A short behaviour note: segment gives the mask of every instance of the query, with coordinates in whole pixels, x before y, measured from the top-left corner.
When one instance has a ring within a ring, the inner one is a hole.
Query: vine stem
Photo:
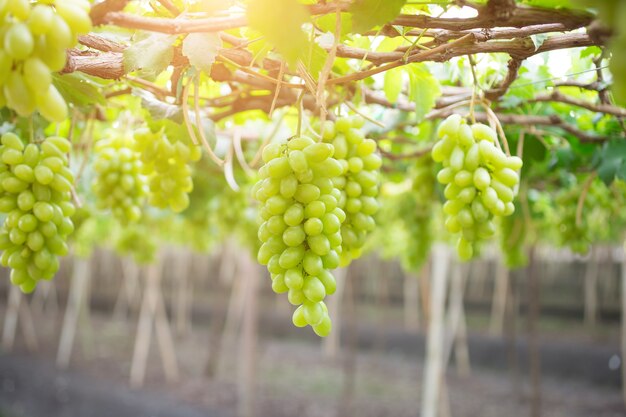
[[[224,163],[224,161],[218,157],[214,152],[209,143],[204,132],[201,121],[201,116],[199,104],[199,78],[196,77],[194,81],[194,104],[196,123],[200,137],[201,141],[210,157],[218,166],[222,166]]]
[[[275,137],[279,130],[285,117],[285,113],[283,112],[279,119],[276,123],[271,133],[264,139],[255,155],[250,164],[251,167],[256,167],[261,160],[263,150],[271,140]]]
[[[231,142],[226,155],[224,162],[224,174],[226,181],[229,186],[233,191],[238,192],[240,188],[236,181],[234,176],[233,163],[233,143]]]
[[[253,175],[253,171],[250,166],[246,161],[242,146],[242,137],[240,128],[235,128],[233,136],[233,145],[236,157],[240,165],[248,177]]]
[[[577,204],[576,213],[576,226],[580,228],[582,221],[582,214],[584,205],[588,192],[593,181],[597,176],[597,171],[594,171],[586,180],[583,185],[583,187]]]
[[[500,122],[496,114],[491,108],[489,104],[486,100],[482,100],[483,106],[487,114],[491,121],[495,124],[497,132],[500,137],[502,142],[502,146],[507,156],[511,156],[508,141],[506,138],[504,131]],[[500,148],[500,144],[497,140],[496,142]]]
[[[189,115],[189,107],[188,103],[189,95],[189,82],[183,87],[182,96],[182,109],[185,125],[189,134],[193,144],[197,146],[199,145],[199,142],[190,120]]]
[[[478,81],[475,69],[475,62],[472,55],[468,55],[468,60],[473,80],[473,84],[471,100],[470,105],[470,112],[469,116],[472,123],[473,124],[477,123],[476,122],[474,109],[475,107],[475,102],[477,94],[478,87]]]
[[[302,90],[297,99],[296,104],[298,111],[298,120],[296,132],[296,135],[299,136],[301,135],[302,124],[302,120],[304,111],[303,106],[303,98],[306,91],[307,90]]]
[[[271,119],[271,117],[275,109],[277,101],[278,100],[282,85],[283,85],[283,79],[285,68],[285,62],[281,60],[281,65],[279,71],[278,77],[277,78],[279,82],[276,86],[269,113],[268,114]]]

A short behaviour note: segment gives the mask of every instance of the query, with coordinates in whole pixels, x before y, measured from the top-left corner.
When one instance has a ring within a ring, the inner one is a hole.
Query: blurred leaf
[[[620,179],[626,179],[626,142],[622,139],[616,139],[610,141],[604,145],[599,157],[596,161],[598,174],[600,178],[605,184],[609,185],[616,177]]]
[[[192,33],[186,36],[182,44],[182,54],[188,58],[191,65],[195,66],[199,70],[209,73],[217,55],[219,50],[222,46],[222,42],[218,34],[211,33]]]
[[[127,72],[138,70],[145,76],[154,77],[166,69],[173,59],[173,44],[177,37],[173,35],[157,34],[152,34],[141,40],[131,44],[128,48],[124,50],[124,67]]]
[[[142,103],[142,107],[147,110],[153,120],[157,120],[168,119],[180,124],[184,123],[184,119],[181,107],[177,105],[167,103],[157,99],[154,95],[142,89],[133,89],[132,94],[140,98]]]
[[[391,103],[395,103],[398,99],[399,96],[402,91],[403,77],[404,70],[401,68],[394,68],[390,70],[385,72],[384,81],[384,92],[386,97]]]
[[[307,38],[301,28],[304,23],[310,20],[309,13],[305,6],[301,4],[296,0],[252,0],[248,2],[247,15],[250,27],[262,33],[276,48],[290,65],[293,65],[306,49],[307,45]]]
[[[406,0],[356,0],[350,8],[350,12],[352,12],[353,30],[358,33],[364,32],[376,26],[388,23],[398,16]]]
[[[432,76],[424,64],[412,64],[406,67],[408,72],[410,81],[409,86],[409,99],[416,104],[415,112],[418,123],[427,113],[434,108],[437,99],[441,94],[440,84],[436,78]]]
[[[66,102],[79,106],[87,106],[95,104],[99,104],[103,105],[106,101],[99,88],[94,85],[87,76],[77,72],[68,74],[53,74],[53,83],[64,98]]]

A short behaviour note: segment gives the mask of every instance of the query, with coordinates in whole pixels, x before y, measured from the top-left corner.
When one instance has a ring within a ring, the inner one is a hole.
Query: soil
[[[208,354],[208,321],[198,319],[190,335],[176,338],[176,347],[181,373],[179,383],[165,383],[156,343],[152,343],[145,386],[140,391],[127,388],[137,317],[113,321],[109,312],[97,311],[91,314],[91,325],[84,324],[78,334],[69,371],[58,371],[54,365],[61,320],[60,315],[46,314],[36,316],[40,348],[38,352],[27,353],[20,336],[13,352],[0,355],[0,407],[5,417],[234,417],[237,409],[237,345],[225,346],[216,378],[210,380],[202,374]],[[423,361],[423,334],[412,334],[396,328],[359,326],[359,351],[352,359],[345,353],[334,359],[325,357],[319,341],[305,330],[292,328],[287,316],[278,316],[282,326],[272,314],[263,314],[260,325],[261,340],[257,354],[258,366],[256,417],[315,417],[319,416],[414,417],[419,415]],[[607,417],[626,416],[619,386],[619,368],[611,370],[608,363],[615,365],[618,348],[616,339],[596,341],[583,339],[542,337],[542,415],[548,417]],[[524,356],[525,344],[521,334],[519,344],[520,351],[519,376],[514,378],[509,370],[505,341],[475,331],[470,333],[471,376],[459,377],[453,364],[449,369],[447,378],[450,414],[455,417],[525,417],[529,415],[529,387]],[[351,390],[345,383],[345,370],[354,359],[355,374],[352,398],[345,394]]]

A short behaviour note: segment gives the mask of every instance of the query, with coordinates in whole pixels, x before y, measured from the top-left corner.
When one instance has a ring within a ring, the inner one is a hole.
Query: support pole
[[[438,417],[438,409],[441,392],[442,376],[444,332],[444,314],[448,269],[450,257],[448,248],[438,243],[433,249],[432,260],[433,264],[431,284],[430,319],[427,336],[426,357],[424,372],[421,417]]]
[[[88,260],[80,257],[74,257],[74,265],[72,275],[72,280],[61,334],[57,356],[57,366],[62,369],[68,368],[80,317],[81,311],[85,305],[83,300],[86,296],[90,274],[90,265]]]

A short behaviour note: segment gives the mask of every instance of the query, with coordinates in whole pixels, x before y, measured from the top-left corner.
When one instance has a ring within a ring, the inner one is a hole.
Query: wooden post
[[[19,322],[25,340],[26,346],[29,351],[36,351],[38,348],[38,343],[32,315],[30,307],[24,296],[18,287],[10,285],[8,297],[8,304],[4,322],[4,326],[2,336],[2,345],[4,350],[11,351],[15,342],[17,331],[17,326]]]
[[[497,261],[495,279],[495,283],[492,301],[492,308],[489,329],[489,333],[494,336],[501,336],[503,331],[503,327],[509,282],[509,270],[504,264],[503,260],[500,256]]]
[[[257,309],[258,287],[260,278],[259,267],[249,255],[246,253],[241,255],[240,260],[242,278],[245,280],[245,296],[244,300],[245,306],[243,313],[241,332],[241,341],[239,345],[238,390],[238,413],[239,417],[252,417],[255,415],[257,370],[256,368],[257,360],[257,345],[258,341],[257,322]]]
[[[340,268],[333,271],[337,284],[336,291],[333,295],[329,296],[328,308],[332,319],[332,329],[330,333],[327,337],[322,339],[323,350],[325,357],[336,359],[340,349],[340,341],[342,313],[342,308],[341,308],[345,285],[347,268]]]
[[[344,301],[342,308],[345,308],[346,326],[345,332],[346,340],[346,348],[343,352],[342,357],[342,366],[343,376],[342,389],[338,406],[337,417],[351,417],[353,413],[353,408],[354,394],[356,382],[356,362],[358,338],[356,318],[356,308],[355,303],[356,285],[359,280],[355,278],[356,270],[354,262],[346,270]]]
[[[176,272],[175,280],[176,286],[175,329],[178,336],[186,336],[191,330],[191,310],[192,300],[190,272],[191,270],[191,253],[187,250],[180,248],[174,252],[174,269]]]
[[[626,405],[626,367],[625,363],[626,357],[626,242],[625,240],[623,247],[621,269],[621,303],[622,307],[621,312],[621,342],[622,372],[622,392],[624,404]]]
[[[63,369],[68,368],[80,317],[81,311],[85,305],[83,300],[86,296],[87,289],[90,276],[90,265],[88,260],[80,257],[74,257],[74,265],[66,310],[57,355],[57,366]]]
[[[509,364],[511,380],[512,394],[518,396],[521,394],[519,373],[519,358],[517,344],[517,318],[519,311],[519,302],[517,292],[516,277],[516,273],[514,272],[510,274],[508,302],[506,305],[506,324],[507,356]]]
[[[466,337],[466,330],[465,317],[463,303],[463,297],[465,284],[469,270],[468,265],[457,263],[454,267],[450,279],[449,303],[447,317],[445,342],[443,350],[442,381],[444,380],[445,370],[447,369],[453,350],[455,354],[457,373],[461,376],[469,376],[470,371],[469,354]]]
[[[433,269],[432,267],[430,318],[427,337],[426,358],[424,372],[421,417],[438,417],[438,408],[441,392],[442,369],[443,359],[444,325],[443,321],[449,260],[450,256],[447,248],[441,244],[436,244],[433,249],[432,254]]]
[[[598,307],[597,309],[597,301],[598,299],[597,292],[600,264],[600,249],[596,246],[592,246],[584,277],[584,321],[586,326],[591,327],[596,324]]]
[[[537,273],[535,254],[535,248],[531,247],[529,251],[529,262],[527,271],[528,277],[528,307],[529,311],[528,320],[529,352],[530,368],[531,390],[531,408],[530,413],[531,417],[540,417],[541,411],[541,360],[539,348],[538,333],[537,329],[540,312],[540,285]]]
[[[117,320],[125,320],[128,316],[129,310],[135,311],[140,301],[140,281],[139,277],[140,273],[139,267],[132,258],[128,257],[123,259],[121,264],[122,268],[122,281],[114,307],[113,314],[113,318]]]
[[[419,298],[420,277],[419,277],[412,273],[404,273],[404,280],[403,302],[404,312],[404,326],[406,331],[413,332],[417,332],[419,329],[419,311],[420,307]]]
[[[178,377],[178,366],[173,342],[167,318],[160,284],[162,273],[161,263],[158,261],[146,267],[144,294],[141,307],[130,375],[130,383],[132,387],[137,388],[142,386],[144,381],[152,332],[152,324],[156,324],[157,339],[166,377],[169,382],[175,381]],[[157,259],[161,258],[157,254]]]

